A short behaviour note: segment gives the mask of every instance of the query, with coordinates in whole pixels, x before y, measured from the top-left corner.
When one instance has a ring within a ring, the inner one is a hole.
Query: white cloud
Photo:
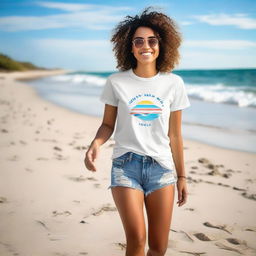
[[[256,19],[251,18],[247,17],[248,15],[243,13],[239,13],[237,14],[232,15],[230,14],[219,14],[199,15],[193,15],[192,17],[201,22],[209,24],[215,26],[231,25],[237,27],[241,29],[256,29]]]
[[[0,30],[13,32],[18,31],[50,29],[61,28],[81,28],[97,30],[108,30],[112,28],[114,23],[118,22],[125,17],[122,13],[116,14],[116,11],[121,11],[126,10],[127,7],[109,7],[98,5],[90,5],[90,9],[92,7],[94,8],[92,10],[78,11],[62,14],[49,15],[41,16],[9,16],[0,18]],[[64,4],[69,6],[64,6],[61,3],[57,4],[54,5],[58,5],[58,8],[66,8],[66,10],[79,10],[78,5],[77,7],[73,4]],[[89,7],[89,5],[83,5],[84,8]],[[48,4],[51,2],[46,2]]]
[[[252,47],[256,47],[256,42],[245,40],[186,40],[185,42],[184,40],[182,47],[197,48],[202,48],[224,50],[239,50],[246,49]]]
[[[184,21],[180,22],[180,24],[185,26],[189,25],[194,24],[194,22],[188,21]]]
[[[100,46],[102,50],[102,47],[110,47],[110,41],[108,40],[85,40],[65,39],[53,39],[49,38],[47,39],[36,39],[32,40],[33,43],[41,47],[50,48],[54,48],[65,49],[71,49],[77,51],[83,50],[87,48],[88,47],[92,47],[97,49],[98,51]]]
[[[117,7],[101,5],[89,4],[82,4],[64,3],[58,2],[42,1],[38,1],[34,4],[36,4],[43,7],[57,9],[66,11],[73,12],[91,9],[95,9],[98,8],[110,11],[110,10],[115,11],[130,10],[133,8],[129,7]]]
[[[73,12],[74,11],[79,11],[89,9],[94,5],[86,4],[74,4],[68,3],[52,2],[44,1],[46,2],[39,1],[34,4],[36,4],[43,7],[57,9],[67,11]]]

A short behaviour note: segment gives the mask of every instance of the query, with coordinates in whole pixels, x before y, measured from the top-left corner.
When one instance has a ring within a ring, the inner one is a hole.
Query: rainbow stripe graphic
[[[162,109],[155,105],[154,104],[152,101],[144,100],[145,101],[140,101],[136,106],[132,108],[130,114],[135,116],[145,121],[150,121],[155,119],[159,117],[159,116],[162,112]]]

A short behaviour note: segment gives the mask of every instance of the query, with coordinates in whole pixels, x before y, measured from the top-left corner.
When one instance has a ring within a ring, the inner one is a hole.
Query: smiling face
[[[132,41],[136,38],[144,38],[144,43],[142,47],[141,48],[137,48],[134,44],[133,42],[132,47],[132,51],[134,56],[137,60],[137,65],[142,65],[149,64],[156,65],[156,60],[159,55],[159,43],[152,47],[149,44],[147,39],[152,37],[156,38],[156,36],[151,28],[147,27],[138,27],[133,36]]]

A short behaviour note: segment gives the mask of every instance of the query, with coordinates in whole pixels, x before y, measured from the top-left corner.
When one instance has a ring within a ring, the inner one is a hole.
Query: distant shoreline
[[[1,72],[0,73],[0,78],[13,78],[16,80],[23,81],[34,80],[43,77],[52,76],[60,74],[64,74],[70,72],[70,70],[60,69],[52,69],[50,70],[33,70],[19,71]]]

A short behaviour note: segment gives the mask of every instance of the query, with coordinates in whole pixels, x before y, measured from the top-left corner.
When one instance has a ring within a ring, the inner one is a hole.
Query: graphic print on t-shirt
[[[151,126],[151,122],[149,121],[152,121],[158,118],[162,112],[163,102],[160,98],[155,96],[156,95],[150,94],[145,93],[143,94],[139,94],[134,97],[129,101],[130,113],[130,114],[139,119],[139,121],[143,121],[138,123],[140,124],[138,125],[145,126]]]

